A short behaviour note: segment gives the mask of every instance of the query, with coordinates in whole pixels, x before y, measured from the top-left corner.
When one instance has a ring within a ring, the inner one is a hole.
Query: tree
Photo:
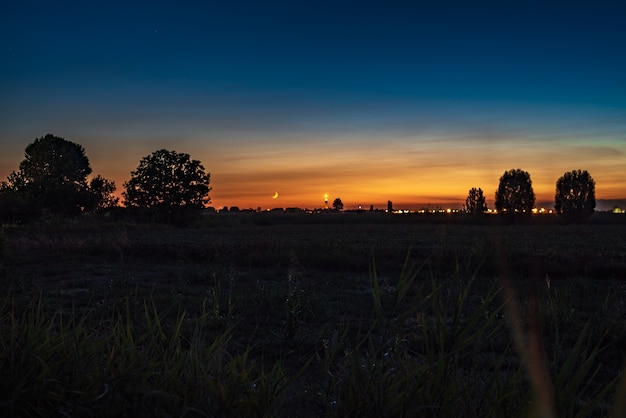
[[[487,212],[487,206],[485,197],[481,188],[473,188],[469,190],[468,195],[466,199],[466,211],[471,214],[483,214]]]
[[[158,218],[169,221],[176,220],[183,212],[198,211],[210,202],[209,193],[211,189],[209,186],[210,176],[198,160],[192,160],[188,154],[161,149],[142,159],[137,169],[131,173],[131,179],[123,184],[126,190],[123,194],[125,206],[147,209],[156,214]]]
[[[572,223],[582,223],[593,214],[596,206],[595,193],[595,182],[587,171],[574,170],[566,173],[556,181],[555,205],[555,209],[560,216],[565,222]]]
[[[97,212],[99,212],[118,206],[119,198],[114,195],[116,188],[115,183],[99,175],[89,181],[89,189],[93,198],[92,208]]]
[[[14,199],[29,208],[28,218],[36,218],[46,212],[57,215],[76,215],[81,213],[89,204],[90,197],[87,183],[87,177],[92,171],[88,159],[82,146],[62,138],[47,134],[27,146],[25,150],[25,159],[20,163],[18,172],[13,171],[0,188],[3,202]]]
[[[511,221],[527,218],[531,216],[535,201],[535,195],[533,190],[532,183],[529,173],[520,169],[512,169],[505,172],[500,179],[498,188],[496,192],[495,201],[496,210],[501,214],[505,216]]]
[[[335,199],[334,200],[332,206],[335,210],[339,211],[343,210],[344,206],[344,205],[341,199],[339,197]]]

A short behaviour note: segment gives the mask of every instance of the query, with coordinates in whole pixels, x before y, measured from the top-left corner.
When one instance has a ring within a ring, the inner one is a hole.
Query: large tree
[[[507,171],[501,176],[495,198],[495,206],[498,213],[503,215],[511,221],[530,217],[535,203],[535,195],[533,190],[531,178],[529,173],[520,169],[512,169]]]
[[[57,215],[76,215],[84,211],[91,201],[86,177],[92,172],[88,159],[82,146],[78,144],[53,135],[47,134],[27,146],[25,150],[25,159],[20,163],[18,172],[13,171],[6,181],[2,183],[0,190],[3,202],[14,198],[29,208],[29,218],[36,217],[46,212]]]
[[[555,205],[555,209],[560,216],[565,222],[572,223],[581,223],[594,213],[596,205],[595,194],[595,182],[591,176],[587,171],[575,170],[566,173],[556,181]]]
[[[192,160],[188,154],[161,149],[143,158],[135,171],[131,172],[131,179],[123,185],[127,189],[123,192],[124,204],[128,207],[133,207],[149,209],[161,215],[180,213],[180,210],[200,209],[210,202],[209,193],[211,189],[209,186],[210,176],[198,160]]]
[[[487,206],[485,197],[481,188],[473,188],[469,190],[468,195],[466,199],[466,211],[471,214],[483,214],[487,212]]]

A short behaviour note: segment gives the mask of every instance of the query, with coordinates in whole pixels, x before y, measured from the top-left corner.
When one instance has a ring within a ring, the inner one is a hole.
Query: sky
[[[389,199],[396,208],[419,208],[427,205],[461,207],[471,187],[482,187],[491,208],[501,174],[516,167],[529,171],[539,205],[552,206],[556,180],[569,170],[586,169],[596,181],[596,198],[610,202],[626,199],[626,2],[614,1],[511,2],[505,1],[198,1],[19,1],[0,4],[0,180],[17,170],[27,145],[48,132],[83,145],[94,173],[115,181],[119,193],[142,158],[161,148],[189,154],[211,174],[211,206],[323,208],[325,195],[342,198],[345,208],[386,208]]]

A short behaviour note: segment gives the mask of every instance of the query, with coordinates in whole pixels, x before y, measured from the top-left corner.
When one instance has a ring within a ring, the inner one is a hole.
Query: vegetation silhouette
[[[473,188],[469,190],[468,195],[466,199],[465,206],[466,212],[472,215],[476,215],[485,214],[487,211],[487,206],[485,197],[482,188]]]
[[[136,219],[174,223],[187,223],[201,215],[201,210],[210,200],[210,173],[206,173],[204,168],[199,160],[192,160],[188,154],[162,149],[154,152],[141,160],[136,170],[131,172],[131,179],[124,183],[125,190],[123,194],[125,206],[134,210]]]
[[[210,176],[198,160],[192,160],[188,154],[160,149],[143,158],[136,170],[131,172],[131,179],[124,183],[123,202],[115,195],[116,183],[98,175],[87,181],[92,170],[82,145],[48,134],[28,145],[18,171],[14,171],[0,185],[0,223],[23,223],[47,218],[72,217],[89,213],[104,214],[111,220],[132,220],[142,222],[161,222],[186,225],[199,219],[203,209],[211,213],[206,205],[210,202]],[[556,183],[555,210],[563,223],[584,223],[596,211],[595,182],[588,172],[578,169],[564,174]],[[512,169],[505,172],[500,179],[495,198],[495,210],[506,223],[527,222],[535,209],[535,197],[529,172],[519,169]],[[469,222],[487,222],[485,218],[475,217],[488,211],[483,189],[474,187],[468,191],[463,212],[473,216]],[[343,211],[345,205],[339,197],[332,202],[331,208],[336,212]],[[225,206],[220,213],[241,212],[236,205],[229,209]],[[295,207],[285,210],[291,213],[309,212]],[[393,203],[387,200],[387,213],[393,213]],[[283,212],[283,208],[275,208],[272,213]],[[370,212],[378,211],[370,204]],[[241,211],[254,212],[253,208]]]
[[[100,175],[98,175],[90,180],[89,184],[94,200],[93,207],[96,212],[101,213],[116,207],[119,205],[119,198],[114,195],[116,187],[114,182],[105,178]]]
[[[532,210],[535,203],[535,195],[533,190],[531,178],[529,173],[520,169],[512,169],[505,172],[501,177],[499,181],[499,186],[496,192],[495,199],[495,206],[498,213],[504,218],[507,223],[515,223],[521,221],[528,221],[532,214]]]
[[[112,195],[115,190],[115,183],[97,175],[89,184],[86,178],[93,172],[84,149],[81,145],[51,134],[33,140],[25,149],[25,158],[19,165],[18,171],[13,171],[0,186],[0,217],[3,221],[24,222],[35,220],[47,216],[75,217],[82,213],[104,208],[118,203]]]
[[[556,181],[555,205],[555,209],[562,220],[566,223],[583,223],[594,213],[596,205],[595,196],[595,182],[591,176],[587,171],[574,170],[566,173]]]

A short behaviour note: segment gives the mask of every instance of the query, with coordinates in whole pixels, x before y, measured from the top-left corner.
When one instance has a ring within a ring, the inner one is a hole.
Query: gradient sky
[[[95,173],[114,180],[120,192],[141,158],[161,148],[187,153],[201,161],[211,176],[212,206],[267,207],[322,207],[324,194],[342,199],[347,209],[361,205],[385,208],[388,199],[397,207],[416,208],[429,204],[461,207],[470,187],[482,187],[491,206],[500,175],[509,168],[522,168],[530,173],[538,200],[552,204],[556,180],[567,170],[587,169],[595,179],[598,199],[626,199],[626,1],[509,2],[503,1],[287,1],[205,1],[199,2],[43,1],[2,2],[0,13],[0,179],[5,179],[24,157],[24,148],[37,137],[52,133],[83,145]]]

